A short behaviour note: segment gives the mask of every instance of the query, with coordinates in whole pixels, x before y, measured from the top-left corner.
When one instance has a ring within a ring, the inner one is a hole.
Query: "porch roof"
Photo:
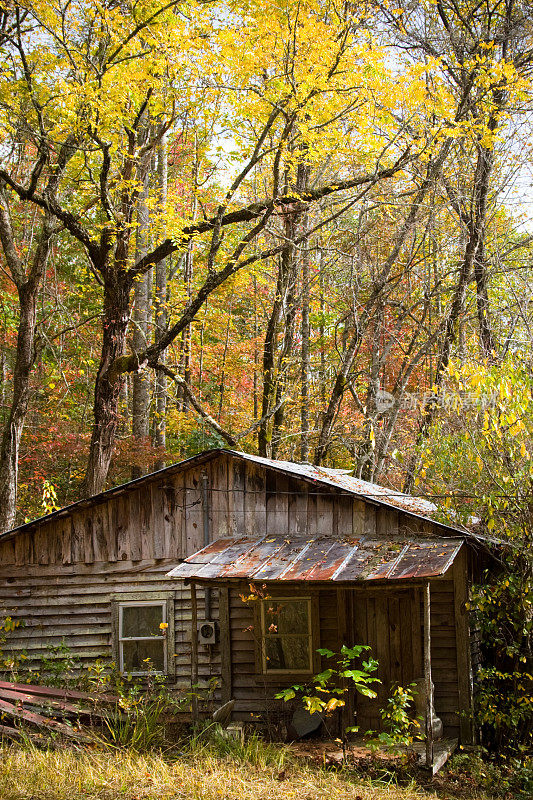
[[[266,536],[261,538],[243,537],[218,539],[189,557],[167,574],[172,578],[208,581],[236,579],[271,581],[317,581],[352,582],[425,579],[441,575],[450,567],[464,542],[457,538],[401,538],[351,537],[335,538],[330,536],[304,537]]]

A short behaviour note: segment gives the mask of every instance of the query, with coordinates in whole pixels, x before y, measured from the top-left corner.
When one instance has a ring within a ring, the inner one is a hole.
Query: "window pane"
[[[264,608],[265,612],[265,634],[271,633],[284,634],[303,634],[308,632],[308,614],[309,606],[307,601],[295,600],[283,600],[277,601],[273,599],[265,602]]]
[[[163,609],[161,605],[154,606],[145,605],[141,606],[130,606],[122,608],[122,624],[121,637],[141,637],[154,635],[160,635],[159,625],[163,620]]]
[[[309,670],[309,637],[303,637],[286,638],[278,637],[266,637],[265,642],[266,666],[267,671],[274,670]]]
[[[123,668],[124,672],[148,672],[150,667],[160,672],[164,672],[164,638],[154,639],[155,640],[123,642]],[[151,658],[151,666],[143,660],[148,658]]]

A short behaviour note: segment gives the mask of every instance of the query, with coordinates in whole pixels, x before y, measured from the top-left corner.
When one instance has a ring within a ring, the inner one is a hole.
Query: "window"
[[[173,615],[173,599],[161,594],[147,593],[143,599],[130,598],[126,595],[114,598],[114,641],[115,659],[121,673],[142,676],[153,670],[161,674],[170,674],[172,670],[174,650]]]
[[[261,601],[261,638],[262,670],[265,675],[281,672],[300,673],[308,673],[313,671],[313,657],[311,616],[311,598],[272,598]]]

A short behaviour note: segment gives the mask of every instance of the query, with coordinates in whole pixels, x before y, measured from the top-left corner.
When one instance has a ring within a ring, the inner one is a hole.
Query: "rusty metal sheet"
[[[168,577],[178,577],[174,573],[179,569],[179,577],[186,578],[197,576],[197,571],[200,565],[214,566],[228,564],[237,558],[249,547],[256,541],[250,537],[244,537],[232,538],[224,537],[216,540],[190,556],[181,564],[168,573]],[[206,577],[210,577],[211,570],[206,570]]]
[[[266,557],[264,561],[255,572],[254,578],[258,580],[277,580],[281,579],[286,580],[286,574],[293,566],[298,559],[304,557],[312,545],[313,541],[298,539],[284,541],[282,547],[274,554],[270,557]]]
[[[353,582],[399,580],[434,577],[443,574],[453,562],[462,544],[462,540],[438,538],[420,540],[401,537],[391,539],[341,538],[322,536],[312,538],[298,537],[293,538],[266,536],[255,540],[245,537],[229,540],[217,540],[173,569],[168,576],[181,579],[192,578],[207,580],[241,578],[266,581]]]
[[[236,578],[237,577],[256,577],[256,573],[265,563],[274,558],[284,545],[286,540],[280,537],[266,537],[257,541],[251,546],[249,545],[234,563],[229,563],[221,568],[221,576]]]
[[[327,551],[323,560],[316,563],[308,574],[307,580],[314,581],[322,581],[333,580],[335,576],[339,571],[356,546],[352,542],[340,541],[330,541],[331,545]]]
[[[385,540],[365,538],[349,560],[344,566],[342,572],[336,579],[346,581],[358,581],[382,578],[382,573],[387,572],[404,548],[404,542],[392,542],[392,550],[389,546],[391,543]]]
[[[451,566],[463,543],[462,541],[441,539],[435,541],[413,542],[395,567],[392,577],[394,579],[425,578],[443,574]]]

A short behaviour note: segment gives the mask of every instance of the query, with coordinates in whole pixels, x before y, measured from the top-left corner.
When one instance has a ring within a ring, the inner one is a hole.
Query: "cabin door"
[[[382,589],[369,594],[358,591],[347,591],[348,613],[346,618],[353,620],[353,644],[369,644],[372,656],[378,660],[379,666],[375,674],[382,682],[373,686],[378,695],[377,699],[370,699],[358,694],[352,700],[360,733],[364,734],[368,730],[381,730],[379,710],[384,707],[393,684],[405,686],[423,675],[422,637],[419,589],[391,590]]]

